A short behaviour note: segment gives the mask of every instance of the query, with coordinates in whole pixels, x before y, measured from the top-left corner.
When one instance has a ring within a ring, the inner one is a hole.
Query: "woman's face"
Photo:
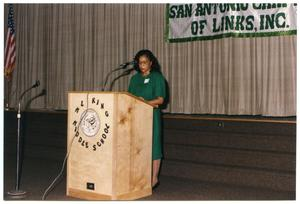
[[[142,74],[145,75],[149,74],[151,70],[152,63],[147,56],[143,55],[144,56],[139,57],[139,61],[138,62],[139,68]]]

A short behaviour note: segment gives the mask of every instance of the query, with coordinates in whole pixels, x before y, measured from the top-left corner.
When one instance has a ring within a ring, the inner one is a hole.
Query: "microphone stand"
[[[28,108],[32,101],[39,97],[46,95],[47,93],[46,89],[43,89],[42,92],[30,99],[25,106],[24,110],[25,109],[26,110]]]
[[[19,183],[20,175],[19,177],[20,169],[20,136],[21,130],[20,132],[21,120],[21,100],[25,94],[26,93],[33,88],[35,88],[40,85],[38,84],[41,82],[37,81],[34,85],[23,92],[20,97],[18,103],[17,122],[18,126],[17,127],[17,156],[16,169],[17,167],[16,174],[16,183],[15,190],[14,190],[7,192],[7,194],[15,198],[22,198],[26,197],[26,191],[20,190],[19,187]]]
[[[102,91],[104,91],[107,83],[108,81],[109,76],[113,73],[120,70],[124,69],[128,66],[126,64],[122,66],[123,67],[117,68],[115,69],[110,72],[106,75],[105,81],[102,88]]]
[[[130,74],[132,70],[133,71],[135,68],[131,68],[131,69],[126,70],[120,75],[113,80],[110,85],[109,91],[112,91],[113,85],[114,85],[115,81],[122,77]]]

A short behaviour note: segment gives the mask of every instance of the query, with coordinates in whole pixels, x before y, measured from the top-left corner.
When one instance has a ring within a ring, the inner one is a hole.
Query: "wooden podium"
[[[68,131],[67,150],[69,153],[67,164],[67,196],[90,200],[130,200],[152,195],[151,179],[152,167],[152,137],[153,107],[140,99],[126,92],[68,92]]]

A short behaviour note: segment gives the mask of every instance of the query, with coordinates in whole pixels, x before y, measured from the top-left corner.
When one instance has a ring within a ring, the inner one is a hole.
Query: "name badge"
[[[151,78],[148,78],[144,80],[144,84],[145,84],[149,83],[150,79]]]

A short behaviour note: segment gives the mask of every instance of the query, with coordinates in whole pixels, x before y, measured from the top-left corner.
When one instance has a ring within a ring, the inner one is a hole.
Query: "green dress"
[[[153,70],[148,76],[144,76],[139,72],[137,73],[131,78],[128,90],[128,92],[136,96],[141,97],[148,101],[151,100],[158,98],[156,97],[161,97],[165,99],[166,95],[166,89],[165,80],[162,74]],[[162,144],[161,137],[162,131],[161,116],[161,112],[160,108],[154,108],[153,117],[153,133],[152,156],[152,160],[162,159]]]

